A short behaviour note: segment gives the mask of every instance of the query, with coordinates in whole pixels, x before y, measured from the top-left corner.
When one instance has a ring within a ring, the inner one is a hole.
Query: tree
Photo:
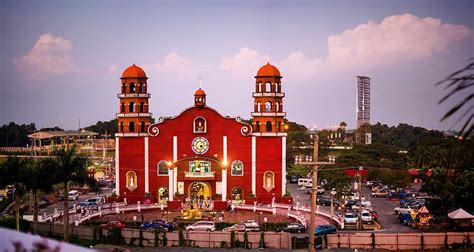
[[[454,96],[465,95],[461,102],[460,102],[449,110],[441,119],[441,122],[455,115],[456,113],[461,115],[455,122],[454,126],[463,121],[463,125],[459,133],[462,136],[466,137],[471,136],[474,126],[472,121],[474,120],[474,112],[473,114],[474,105],[472,101],[474,97],[474,93],[472,91],[472,87],[474,87],[474,58],[470,58],[467,66],[462,69],[451,74],[443,80],[436,83],[436,86],[445,84],[445,90],[451,89],[437,104],[441,104],[448,100],[449,98]],[[462,112],[462,108],[466,108],[464,112]],[[470,89],[471,87],[471,92],[465,91]]]
[[[46,194],[50,193],[53,190],[52,185],[56,183],[55,177],[50,175],[54,173],[54,164],[53,159],[49,158],[44,158],[46,159],[41,159],[34,162],[34,165],[28,167],[27,174],[29,175],[26,179],[25,184],[27,189],[32,191],[34,201],[33,208],[33,233],[36,234],[36,228],[38,220],[38,209],[37,194],[39,190]]]
[[[333,171],[329,170],[325,171],[326,170],[322,170],[319,174],[320,179],[326,179],[328,183],[324,186],[327,190],[331,190],[334,188],[337,192],[342,192],[347,190],[351,181],[351,178],[344,173],[343,171],[339,170]]]
[[[19,231],[20,207],[20,201],[21,197],[25,195],[26,189],[26,182],[29,176],[28,172],[33,163],[30,158],[25,158],[21,159],[15,156],[9,156],[5,162],[0,166],[0,186],[4,188],[8,185],[13,185],[14,189],[14,193],[13,195],[15,202],[15,210],[16,230]]]
[[[8,123],[10,124],[6,124],[0,127],[0,147],[26,147],[29,142],[27,135],[33,133],[36,129],[35,124],[31,123],[32,124],[23,124],[19,125],[13,122]]]
[[[89,126],[84,129],[95,132],[101,134],[99,135],[110,134],[112,138],[113,137],[117,131],[117,126],[118,122],[117,119],[112,119],[112,120],[101,122],[103,121],[99,121],[94,125]]]
[[[68,201],[67,199],[69,191],[69,183],[71,182],[81,184],[81,185],[88,181],[87,171],[86,166],[86,158],[78,154],[74,145],[73,147],[64,149],[59,149],[54,151],[54,157],[51,164],[54,168],[57,179],[64,184],[64,199],[65,197],[63,208],[64,234],[64,241],[68,242],[69,238],[69,212]]]

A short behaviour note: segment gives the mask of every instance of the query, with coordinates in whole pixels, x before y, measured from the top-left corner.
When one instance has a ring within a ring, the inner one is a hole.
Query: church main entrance
[[[209,184],[205,182],[196,181],[196,182],[191,183],[189,187],[188,197],[190,198],[192,203],[196,203],[203,200],[210,199],[211,197],[211,189]]]

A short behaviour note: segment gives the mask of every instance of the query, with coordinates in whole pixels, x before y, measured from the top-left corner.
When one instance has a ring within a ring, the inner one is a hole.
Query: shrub
[[[265,238],[264,232],[261,232],[260,236],[259,247],[259,248],[263,248],[267,247],[265,245],[265,240],[264,236]]]
[[[2,219],[0,219],[0,226],[10,229],[16,229],[16,225],[15,218],[10,217],[6,217]],[[24,232],[28,232],[30,228],[30,222],[23,219],[20,219],[19,221],[20,227],[20,231]]]
[[[235,248],[236,239],[234,238],[236,238],[235,235],[235,231],[231,231],[230,236],[230,238],[231,248]]]
[[[184,247],[185,245],[185,239],[184,234],[182,230],[180,230],[179,233],[179,245],[180,247]]]
[[[120,229],[118,228],[112,228],[109,230],[109,234],[108,236],[109,242],[110,242],[116,245],[121,245],[125,243],[125,241],[123,237]]]
[[[248,238],[248,234],[246,230],[244,233],[244,240],[243,244],[245,249],[249,249],[250,248]]]

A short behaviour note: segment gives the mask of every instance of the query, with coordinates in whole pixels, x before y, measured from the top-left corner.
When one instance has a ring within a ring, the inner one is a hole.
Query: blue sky
[[[435,105],[445,92],[433,84],[466,64],[468,59],[474,56],[474,1],[169,1],[0,1],[0,47],[1,55],[0,124],[12,121],[20,123],[35,122],[37,127],[56,126],[73,129],[78,127],[79,117],[82,126],[114,118],[118,108],[119,77],[126,67],[134,63],[144,68],[149,78],[149,90],[152,94],[150,104],[154,117],[175,115],[193,104],[193,92],[199,87],[198,80],[201,75],[208,98],[208,105],[219,110],[222,114],[249,118],[252,107],[253,78],[259,67],[269,61],[278,67],[283,75],[284,107],[288,119],[310,126],[327,127],[346,121],[350,127],[355,127],[355,76],[363,74],[372,78],[372,124],[379,121],[391,125],[401,122],[437,129],[449,129],[453,122],[439,123],[439,119],[459,97],[455,97],[443,106]]]

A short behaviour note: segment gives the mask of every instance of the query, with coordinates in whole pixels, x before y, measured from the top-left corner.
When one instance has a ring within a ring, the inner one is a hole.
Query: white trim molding
[[[116,194],[119,195],[120,195],[120,188],[119,163],[119,139],[120,139],[119,137],[115,137],[115,172],[116,188],[115,186]]]
[[[226,166],[228,166],[227,153],[227,136],[223,136],[223,161],[225,165],[226,163]]]
[[[177,167],[176,167],[174,168],[173,169],[173,188],[175,194],[177,191]]]
[[[222,201],[226,201],[227,199],[227,169],[222,169],[222,189],[221,187],[222,191]]]
[[[283,197],[286,193],[286,137],[282,137],[282,170],[281,174],[282,180],[282,195]]]
[[[149,191],[149,139],[150,138],[146,137],[144,139],[144,158],[145,156],[144,165],[144,169],[145,175],[144,173],[145,185],[145,193],[148,193]]]
[[[168,195],[169,201],[173,201],[174,199],[173,200],[174,194],[174,187],[173,189],[174,184],[173,180],[173,175],[174,173],[172,169],[169,169],[168,184],[168,189],[169,197]]]
[[[252,175],[252,194],[255,195],[256,195],[256,137],[252,136]]]
[[[177,136],[173,136],[173,162],[174,164],[177,160],[178,154],[178,140]]]

